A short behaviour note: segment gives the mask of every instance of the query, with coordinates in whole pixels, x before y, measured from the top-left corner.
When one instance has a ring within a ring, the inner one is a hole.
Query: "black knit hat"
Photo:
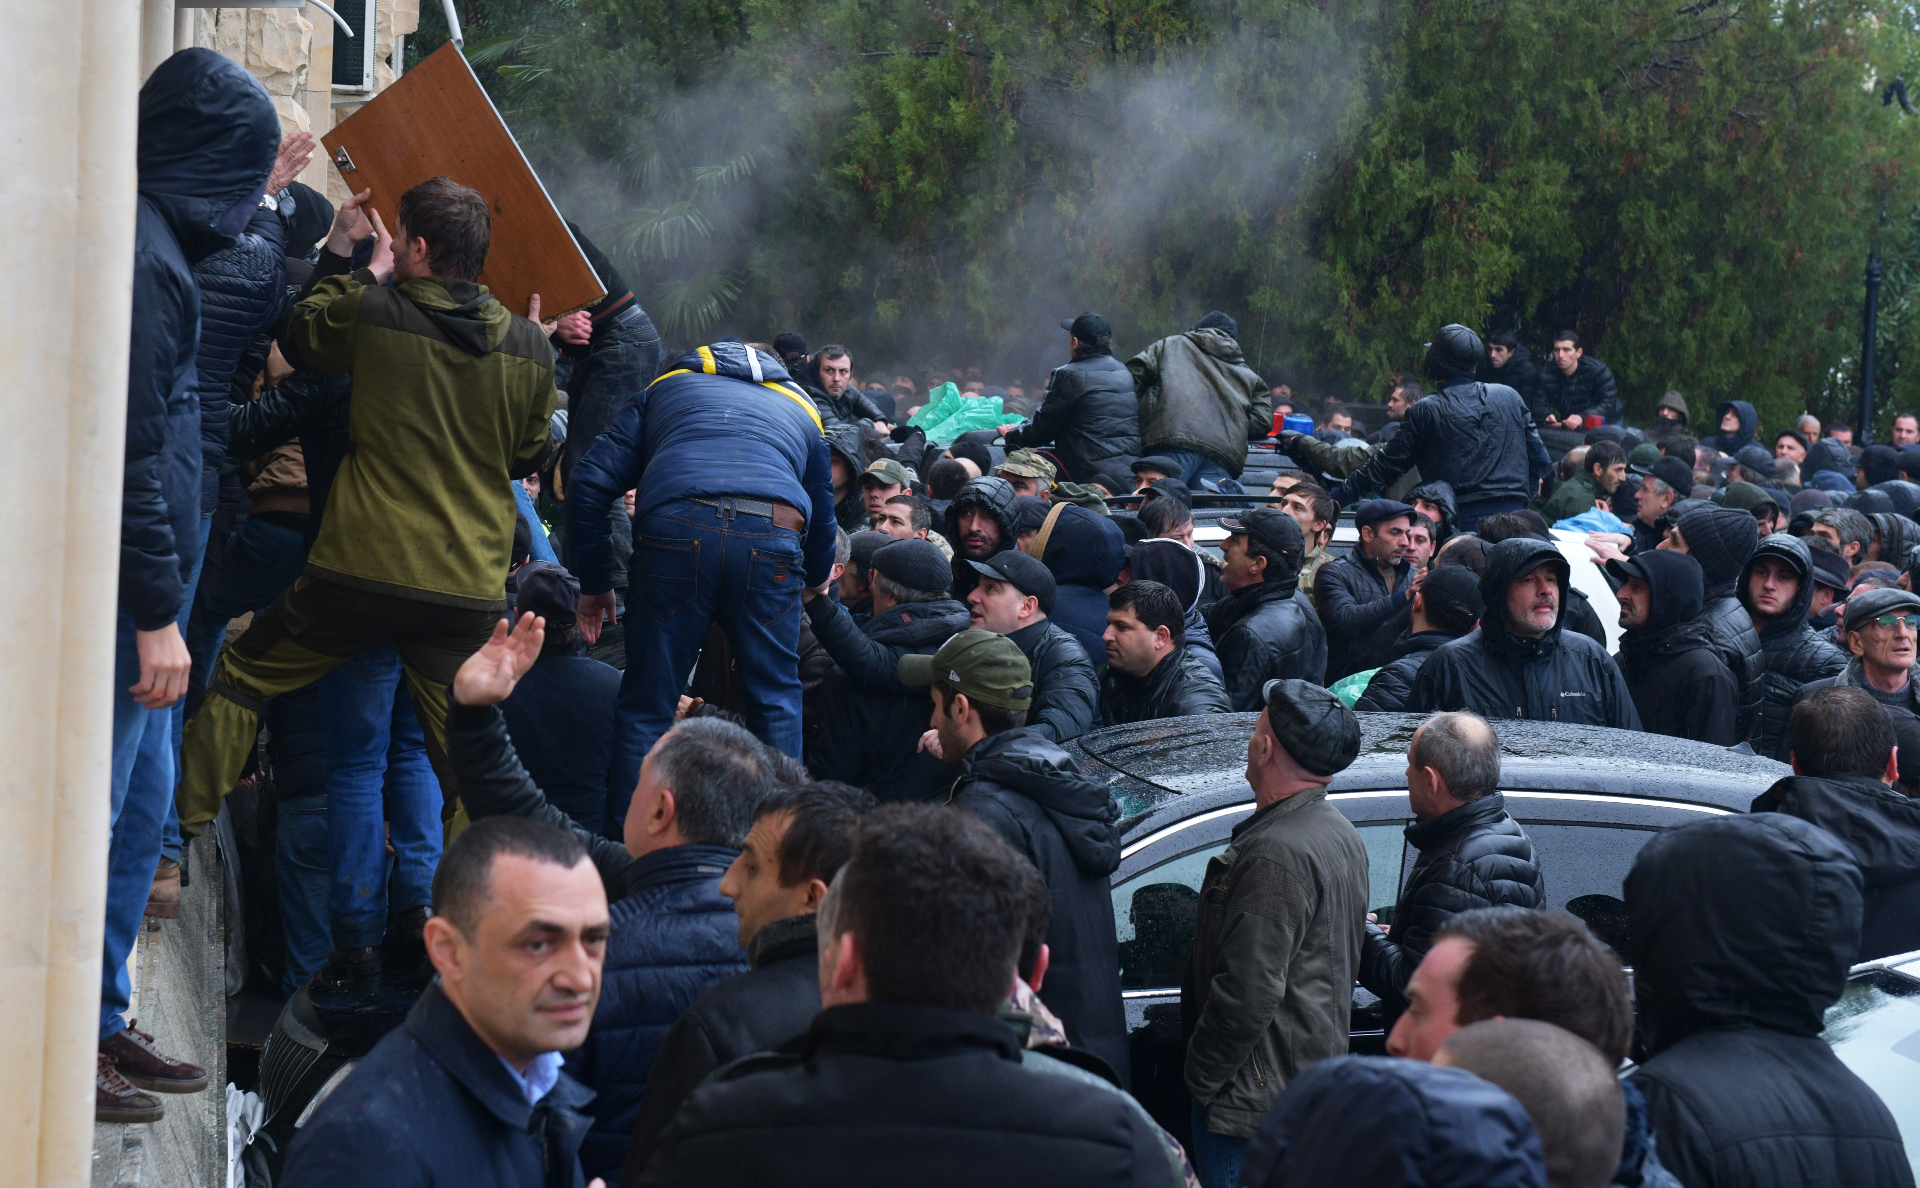
[[[1736,579],[1757,547],[1759,536],[1756,519],[1748,511],[1707,505],[1688,512],[1678,520],[1677,525],[1689,553],[1700,563],[1708,587]]]
[[[1268,724],[1283,748],[1301,768],[1317,776],[1332,776],[1350,766],[1357,756],[1362,736],[1355,712],[1329,690],[1300,679],[1269,680],[1262,689]]]
[[[1237,340],[1238,336],[1237,322],[1230,316],[1218,310],[1209,312],[1195,323],[1190,330],[1215,329],[1223,331],[1227,336]]]
[[[1748,474],[1771,480],[1774,473],[1774,457],[1765,447],[1757,443],[1750,443],[1738,450],[1734,456],[1736,461]]]
[[[872,554],[871,569],[896,583],[914,591],[943,594],[950,590],[952,578],[951,567],[937,546],[924,539],[913,538],[885,544]]]

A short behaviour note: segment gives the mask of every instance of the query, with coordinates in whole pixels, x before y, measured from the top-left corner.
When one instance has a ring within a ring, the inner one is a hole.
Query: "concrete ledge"
[[[166,1117],[152,1125],[96,1124],[91,1188],[224,1188],[226,1171],[225,917],[224,870],[212,828],[191,844],[188,854],[189,885],[184,888],[179,919],[147,920],[136,947],[133,1016],[166,1054],[198,1065],[209,1072],[209,1088],[198,1094],[160,1094]]]

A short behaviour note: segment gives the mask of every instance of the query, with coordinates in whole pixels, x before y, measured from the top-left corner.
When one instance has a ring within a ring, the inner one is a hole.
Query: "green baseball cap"
[[[863,472],[862,479],[863,484],[870,480],[882,485],[897,485],[911,488],[912,479],[907,469],[901,462],[891,458],[875,461]]]
[[[954,635],[933,655],[906,655],[899,660],[898,677],[903,684],[921,687],[942,679],[971,700],[1010,711],[1026,711],[1030,706],[1033,690],[1030,664],[1024,654],[1009,638],[986,630],[970,629]]]
[[[995,473],[1001,475],[1010,474],[1025,478],[1041,480],[1050,484],[1056,479],[1057,469],[1051,462],[1033,450],[1023,448],[1009,452],[1002,463],[995,469]]]

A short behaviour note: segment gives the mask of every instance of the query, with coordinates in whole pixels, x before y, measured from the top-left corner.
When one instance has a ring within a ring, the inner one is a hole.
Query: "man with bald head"
[[[1416,821],[1405,830],[1408,843],[1421,852],[1395,909],[1390,929],[1369,922],[1358,980],[1386,1003],[1389,1028],[1406,1006],[1406,985],[1440,929],[1454,915],[1475,908],[1506,904],[1533,909],[1544,903],[1544,881],[1527,834],[1507,812],[1499,784],[1501,742],[1487,721],[1470,712],[1444,712],[1432,716],[1415,732],[1409,748],[1407,775],[1410,802]]]

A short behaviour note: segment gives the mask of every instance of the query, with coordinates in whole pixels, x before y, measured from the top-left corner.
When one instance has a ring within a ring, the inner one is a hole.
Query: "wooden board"
[[[371,204],[391,232],[398,233],[397,209],[400,196],[419,183],[441,174],[481,192],[489,202],[492,218],[490,251],[479,279],[514,314],[525,315],[530,295],[541,294],[544,319],[596,303],[607,293],[463,55],[449,42],[401,77],[321,139],[327,153],[352,193],[372,188]]]

